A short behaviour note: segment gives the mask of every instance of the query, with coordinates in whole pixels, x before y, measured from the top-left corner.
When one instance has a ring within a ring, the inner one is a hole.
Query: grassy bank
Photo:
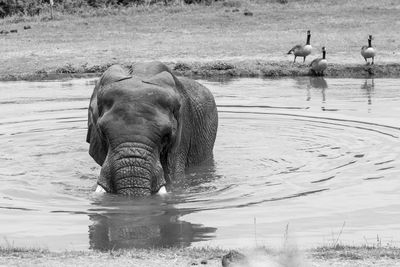
[[[237,61],[225,60],[218,60],[207,62],[163,62],[171,68],[176,75],[198,78],[225,77],[284,77],[305,76],[312,75],[309,70],[308,66],[303,64],[294,64],[286,62],[272,62],[260,60],[243,60]],[[89,66],[85,65],[77,66],[68,63],[67,65],[61,66],[54,70],[42,70],[31,73],[27,73],[7,74],[0,76],[0,80],[6,81],[29,80],[27,81],[40,80],[50,80],[68,78],[87,78],[100,76],[111,64],[109,63],[102,65]],[[363,78],[372,76],[376,78],[385,77],[400,77],[400,64],[393,63],[387,64],[366,65],[348,64],[330,64],[329,69],[324,73],[328,77],[355,78]],[[133,63],[122,64],[129,68]]]
[[[242,251],[238,257],[237,254],[229,255],[227,250],[208,248],[180,248],[158,249],[138,249],[103,252],[89,251],[81,251],[51,252],[46,250],[34,249],[0,248],[0,265],[9,266],[123,266],[216,266],[222,266],[222,261],[225,255],[225,263],[235,263],[240,265],[227,265],[231,266],[244,266],[254,267],[258,266],[269,267],[322,266],[400,266],[400,249],[391,247],[365,247],[335,246],[337,247],[322,247],[302,252],[293,247],[280,250],[274,250],[263,248]]]
[[[10,17],[0,21],[0,30],[17,30],[18,33],[0,34],[0,47],[2,59],[0,66],[0,80],[33,79],[43,79],[76,76],[97,75],[112,63],[119,63],[127,65],[140,61],[159,60],[168,64],[179,74],[205,77],[215,75],[246,76],[287,76],[308,75],[307,65],[314,58],[320,56],[321,46],[327,46],[327,57],[330,63],[326,76],[341,77],[364,77],[372,74],[376,77],[400,77],[400,36],[398,18],[400,4],[394,0],[386,0],[380,1],[366,0],[361,4],[355,0],[341,2],[324,0],[316,1],[299,0],[281,4],[277,2],[227,0],[214,3],[210,6],[198,5],[143,6],[135,7],[86,10],[73,14],[55,13],[55,20],[49,20],[49,15],[45,13],[34,17]],[[312,55],[307,58],[306,64],[292,64],[293,56],[285,54],[293,45],[305,42],[305,33],[308,28],[312,33],[311,42],[314,48]],[[378,53],[373,67],[366,66],[360,54],[360,47],[366,44],[368,33],[374,36],[373,45],[377,47]],[[248,17],[243,14],[247,10],[254,14]],[[32,28],[24,30],[24,25]]]

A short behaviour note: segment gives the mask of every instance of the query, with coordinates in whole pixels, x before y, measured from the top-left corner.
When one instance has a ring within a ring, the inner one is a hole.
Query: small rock
[[[26,25],[25,27],[24,25],[24,30],[32,29],[31,28],[31,26],[30,25]]]
[[[222,265],[223,267],[238,266],[248,266],[249,263],[245,255],[237,251],[233,250],[230,251],[230,252],[222,257]]]
[[[253,13],[250,11],[246,9],[245,11],[244,9],[244,15],[247,16],[253,16]]]
[[[17,33],[19,31],[17,29],[13,29],[9,31],[12,33]]]
[[[206,265],[208,263],[207,260],[201,260],[201,264]]]
[[[231,10],[233,11],[231,12],[237,12],[241,11],[237,8],[235,8]]]
[[[5,30],[1,30],[0,33],[1,34],[8,34],[9,32]]]

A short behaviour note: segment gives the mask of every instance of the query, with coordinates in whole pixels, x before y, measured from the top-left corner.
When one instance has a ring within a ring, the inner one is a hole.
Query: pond
[[[93,193],[100,168],[88,154],[88,145],[85,141],[87,125],[87,108],[95,79],[36,82],[0,82],[0,230],[0,245],[47,248],[53,250],[109,249],[134,247],[187,246],[251,247],[257,245],[280,246],[287,227],[289,233],[301,247],[312,247],[340,242],[347,244],[375,244],[379,242],[400,245],[400,79],[341,79],[300,77],[280,79],[236,79],[225,81],[199,81],[213,91],[219,110],[219,128],[214,151],[215,165],[188,169],[187,180],[165,197],[155,196],[147,199],[135,200],[113,195],[98,195]]]

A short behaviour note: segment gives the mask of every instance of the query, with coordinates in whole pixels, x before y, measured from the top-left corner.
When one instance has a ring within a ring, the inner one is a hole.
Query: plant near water
[[[0,255],[6,255],[12,253],[26,253],[30,252],[39,253],[44,253],[49,252],[48,249],[41,248],[25,247],[19,247],[15,246],[14,241],[10,242],[6,237],[3,237],[3,238],[5,245],[1,246],[0,247]]]
[[[337,237],[335,241],[335,239],[332,240],[334,241],[332,245],[332,246],[334,249],[337,245],[338,247],[340,236],[342,235],[344,227],[345,227],[345,221],[344,221]],[[332,234],[333,236],[333,233]]]

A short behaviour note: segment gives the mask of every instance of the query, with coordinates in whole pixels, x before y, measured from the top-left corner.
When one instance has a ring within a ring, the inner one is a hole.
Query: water
[[[186,181],[166,197],[154,197],[142,200],[134,200],[112,195],[99,196],[93,193],[100,169],[87,153],[89,144],[85,143],[87,108],[95,80],[82,80],[39,82],[5,82],[0,84],[0,244],[29,247],[42,247],[57,250],[111,249],[124,247],[203,246],[241,247],[258,245],[279,246],[287,226],[290,234],[302,248],[338,242],[348,244],[375,244],[378,238],[384,244],[399,245],[400,223],[400,79],[329,79],[304,77],[296,79],[242,79],[226,81],[200,81],[213,91],[219,109],[220,123],[215,149],[215,165],[189,169]]]

